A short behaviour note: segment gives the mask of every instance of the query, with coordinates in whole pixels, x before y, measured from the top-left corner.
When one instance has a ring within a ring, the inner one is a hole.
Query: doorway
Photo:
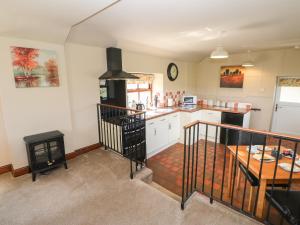
[[[271,130],[274,132],[282,133],[292,135],[300,135],[300,121],[299,117],[300,113],[300,78],[292,77],[278,77],[277,82],[275,100]]]

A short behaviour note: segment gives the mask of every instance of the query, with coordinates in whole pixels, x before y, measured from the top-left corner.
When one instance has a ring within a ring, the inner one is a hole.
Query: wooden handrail
[[[111,108],[119,109],[132,111],[137,112],[144,112],[142,111],[130,108],[123,107],[111,105],[105,104],[97,103],[98,106],[103,106]]]
[[[143,111],[129,108],[117,106],[105,104],[97,103],[97,106],[102,106],[115,109],[117,109],[126,110],[131,111],[136,113],[130,114],[134,116],[144,114],[145,112]]]
[[[300,140],[300,136],[283,134],[282,133],[278,133],[266,131],[253,129],[248,128],[244,128],[239,126],[224,124],[217,123],[199,120],[194,121],[184,126],[184,128],[185,130],[190,128],[198,124],[201,124],[214,126],[218,127],[225,128],[242,131],[250,133],[252,133],[264,135],[271,136],[279,138],[288,139],[292,141],[296,141],[299,142]]]

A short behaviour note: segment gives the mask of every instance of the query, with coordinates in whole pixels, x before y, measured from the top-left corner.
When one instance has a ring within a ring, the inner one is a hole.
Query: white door
[[[276,95],[273,116],[272,127],[272,131],[286,134],[295,135],[300,135],[300,121],[299,117],[300,113],[300,78],[286,78],[280,77],[277,82]]]

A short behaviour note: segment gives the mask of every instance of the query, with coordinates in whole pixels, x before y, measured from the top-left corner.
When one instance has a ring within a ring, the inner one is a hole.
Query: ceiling
[[[300,44],[300,0],[225,0],[121,0],[116,4],[104,10],[95,16],[72,29],[67,41],[104,47],[114,46],[133,51],[174,58],[195,61],[207,56],[218,45],[222,45],[231,53],[290,47]],[[64,43],[68,35],[71,26],[99,10],[104,8],[116,0],[28,0],[24,1],[18,0],[2,0],[0,12],[0,36],[12,36],[60,43]]]
[[[114,0],[0,0],[0,36],[10,36],[51,42],[60,43],[64,43],[65,40],[72,25],[98,10],[105,7]]]

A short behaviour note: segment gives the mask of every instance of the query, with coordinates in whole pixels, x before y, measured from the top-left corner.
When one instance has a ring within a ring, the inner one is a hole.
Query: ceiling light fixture
[[[254,63],[251,61],[247,61],[243,63],[242,66],[245,67],[254,67]]]
[[[210,58],[213,59],[225,59],[229,57],[229,55],[227,51],[223,48],[222,44],[222,40],[221,40],[223,35],[225,32],[226,31],[221,31],[219,35],[219,41],[220,43],[218,47],[217,45],[217,48],[210,54]]]
[[[224,59],[229,57],[229,55],[227,51],[221,46],[219,46],[211,53],[210,58],[215,59]]]
[[[244,67],[254,67],[254,63],[253,60],[250,59],[250,50],[248,50],[247,55],[247,61],[246,61],[241,65]]]

